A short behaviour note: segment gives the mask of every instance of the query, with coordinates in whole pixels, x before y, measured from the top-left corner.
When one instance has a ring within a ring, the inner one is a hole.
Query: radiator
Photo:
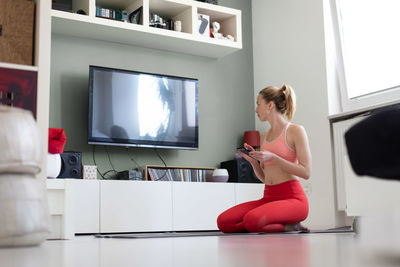
[[[400,204],[400,182],[374,178],[366,176],[358,176],[353,171],[348,156],[344,136],[345,132],[353,125],[366,117],[356,117],[350,119],[332,123],[333,139],[334,149],[336,189],[337,205],[337,210],[345,211],[348,216],[362,216],[384,209],[390,209]]]

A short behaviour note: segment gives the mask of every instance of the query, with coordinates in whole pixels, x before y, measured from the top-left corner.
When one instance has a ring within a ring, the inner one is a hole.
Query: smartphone
[[[254,159],[256,159],[248,154],[252,151],[244,147],[239,147],[238,150],[243,153]]]
[[[239,147],[238,150],[243,153],[247,155],[249,155],[250,152],[252,152],[248,149],[244,147]]]

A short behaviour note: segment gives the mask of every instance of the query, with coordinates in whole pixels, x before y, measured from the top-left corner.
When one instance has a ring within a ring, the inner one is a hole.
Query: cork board
[[[0,35],[0,62],[4,62],[11,63],[29,65],[33,65],[33,51],[34,29],[34,11],[35,6],[33,1],[27,0],[0,0],[0,26],[1,30]]]

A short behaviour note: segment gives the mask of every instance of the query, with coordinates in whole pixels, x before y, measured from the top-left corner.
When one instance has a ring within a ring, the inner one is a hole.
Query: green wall
[[[49,127],[64,128],[67,138],[65,150],[81,151],[83,155],[83,165],[94,165],[93,154],[99,169],[103,173],[114,168],[118,171],[134,168],[148,164],[164,165],[158,157],[155,150],[150,148],[129,148],[105,146],[93,146],[87,144],[88,106],[88,65],[95,65],[179,76],[199,78],[199,150],[193,151],[162,149],[156,150],[168,165],[214,167],[219,167],[219,163],[233,158],[237,147],[242,141],[243,132],[255,128],[254,115],[253,69],[252,51],[251,0],[227,0],[218,1],[220,5],[242,10],[243,49],[219,59],[213,59],[114,43],[57,35],[52,35],[50,114]],[[107,151],[113,165],[110,164]]]

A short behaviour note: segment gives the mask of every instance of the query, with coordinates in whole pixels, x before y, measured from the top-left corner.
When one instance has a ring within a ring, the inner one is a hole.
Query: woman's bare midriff
[[[265,184],[268,185],[274,185],[278,184],[292,180],[296,180],[296,176],[289,174],[288,173],[283,171],[280,167],[273,165],[266,165],[268,166],[264,166],[263,170],[265,179]]]

